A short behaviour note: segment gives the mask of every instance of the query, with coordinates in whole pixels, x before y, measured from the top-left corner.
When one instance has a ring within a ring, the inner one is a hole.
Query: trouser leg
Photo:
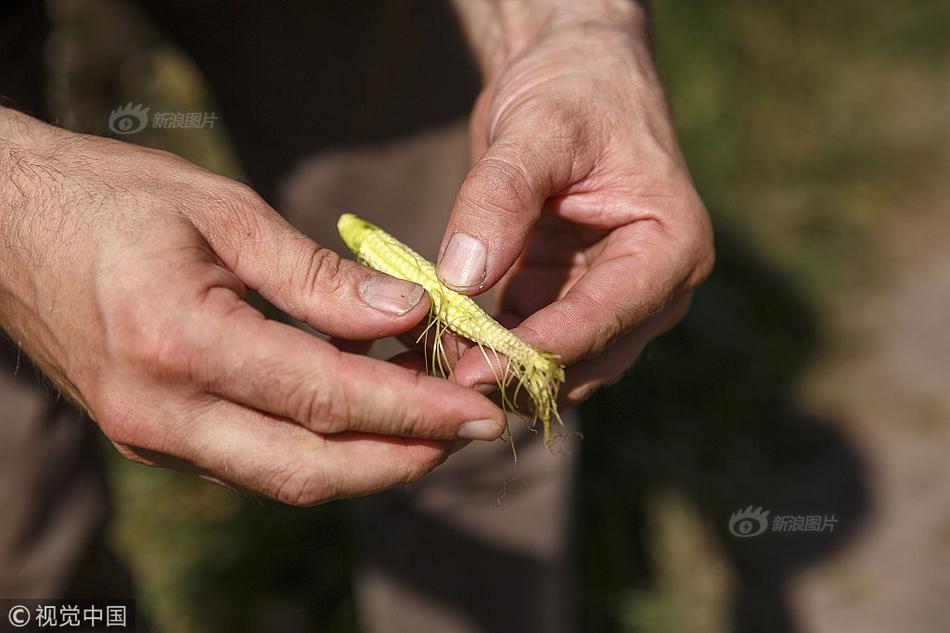
[[[361,618],[365,633],[409,633],[431,631],[458,633],[535,632],[554,633],[571,630],[572,612],[568,539],[569,509],[575,459],[571,454],[551,454],[537,436],[518,432],[519,471],[508,484],[508,491],[500,506],[495,502],[506,479],[512,476],[512,450],[502,442],[472,445],[457,454],[425,480],[408,490],[399,490],[354,502],[354,516],[361,548],[360,564],[356,574]],[[514,419],[511,428],[523,427],[524,422]]]
[[[93,423],[62,399],[57,399],[51,387],[44,385],[36,372],[6,340],[0,343],[0,428],[3,434],[0,451],[0,596],[45,598],[94,596],[101,595],[106,576],[101,569],[109,558],[100,552],[102,530],[107,516],[108,494],[97,444],[97,432]],[[15,375],[18,359],[21,365]]]

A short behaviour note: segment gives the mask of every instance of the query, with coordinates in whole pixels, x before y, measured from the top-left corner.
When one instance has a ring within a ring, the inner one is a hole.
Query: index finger
[[[346,431],[438,440],[459,438],[494,440],[505,430],[505,416],[490,400],[471,390],[445,380],[426,376],[386,362],[340,351],[330,344],[293,327],[267,319],[245,304],[235,307],[233,301],[238,298],[225,295],[218,299],[224,306],[227,319],[207,319],[209,325],[201,338],[207,341],[197,374],[198,383],[211,393],[274,415],[292,420],[315,432],[329,434]]]

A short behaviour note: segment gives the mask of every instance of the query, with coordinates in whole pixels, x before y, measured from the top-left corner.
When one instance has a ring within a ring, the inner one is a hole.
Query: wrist
[[[455,6],[467,38],[486,84],[496,77],[520,53],[552,33],[568,33],[578,41],[610,39],[617,34],[647,41],[647,16],[643,5],[638,0],[523,0],[511,2],[503,0],[455,0]]]

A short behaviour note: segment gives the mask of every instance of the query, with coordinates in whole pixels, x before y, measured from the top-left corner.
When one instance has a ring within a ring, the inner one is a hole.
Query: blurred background
[[[624,380],[583,407],[585,439],[577,445],[581,466],[572,516],[579,629],[598,632],[871,631],[945,631],[950,617],[950,342],[945,326],[950,307],[950,5],[944,0],[905,0],[893,3],[729,0],[681,2],[657,0],[651,3],[657,58],[690,168],[716,223],[719,264],[684,323],[652,345]],[[304,511],[246,497],[184,475],[124,463],[109,447],[111,485],[117,498],[108,541],[135,576],[139,605],[159,631],[275,631],[275,624],[332,632],[359,630],[352,586],[354,550],[342,502]],[[109,111],[126,102],[150,104],[152,111],[223,113],[212,130],[145,129],[133,140],[172,151],[222,174],[244,179],[222,109],[193,61],[135,5],[117,0],[50,0],[54,29],[47,51],[51,109],[63,126],[108,135]],[[732,514],[751,505],[777,516],[832,517],[832,530],[765,533],[744,539],[729,532]],[[461,119],[468,100],[420,115],[410,128],[384,131],[389,137]],[[306,104],[319,119],[321,102]]]

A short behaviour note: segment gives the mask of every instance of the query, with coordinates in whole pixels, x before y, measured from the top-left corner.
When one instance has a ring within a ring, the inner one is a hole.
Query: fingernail
[[[481,284],[484,280],[486,273],[487,251],[485,246],[477,239],[464,233],[455,233],[450,240],[439,264],[439,275],[443,282],[454,288],[460,289],[469,288]]]
[[[423,289],[420,285],[381,274],[372,276],[362,283],[359,289],[360,296],[365,303],[374,308],[383,312],[394,315],[403,315],[417,305],[422,297]]]
[[[496,421],[489,419],[482,419],[467,422],[460,426],[457,432],[458,437],[470,440],[478,440],[491,441],[500,437],[504,430]]]

